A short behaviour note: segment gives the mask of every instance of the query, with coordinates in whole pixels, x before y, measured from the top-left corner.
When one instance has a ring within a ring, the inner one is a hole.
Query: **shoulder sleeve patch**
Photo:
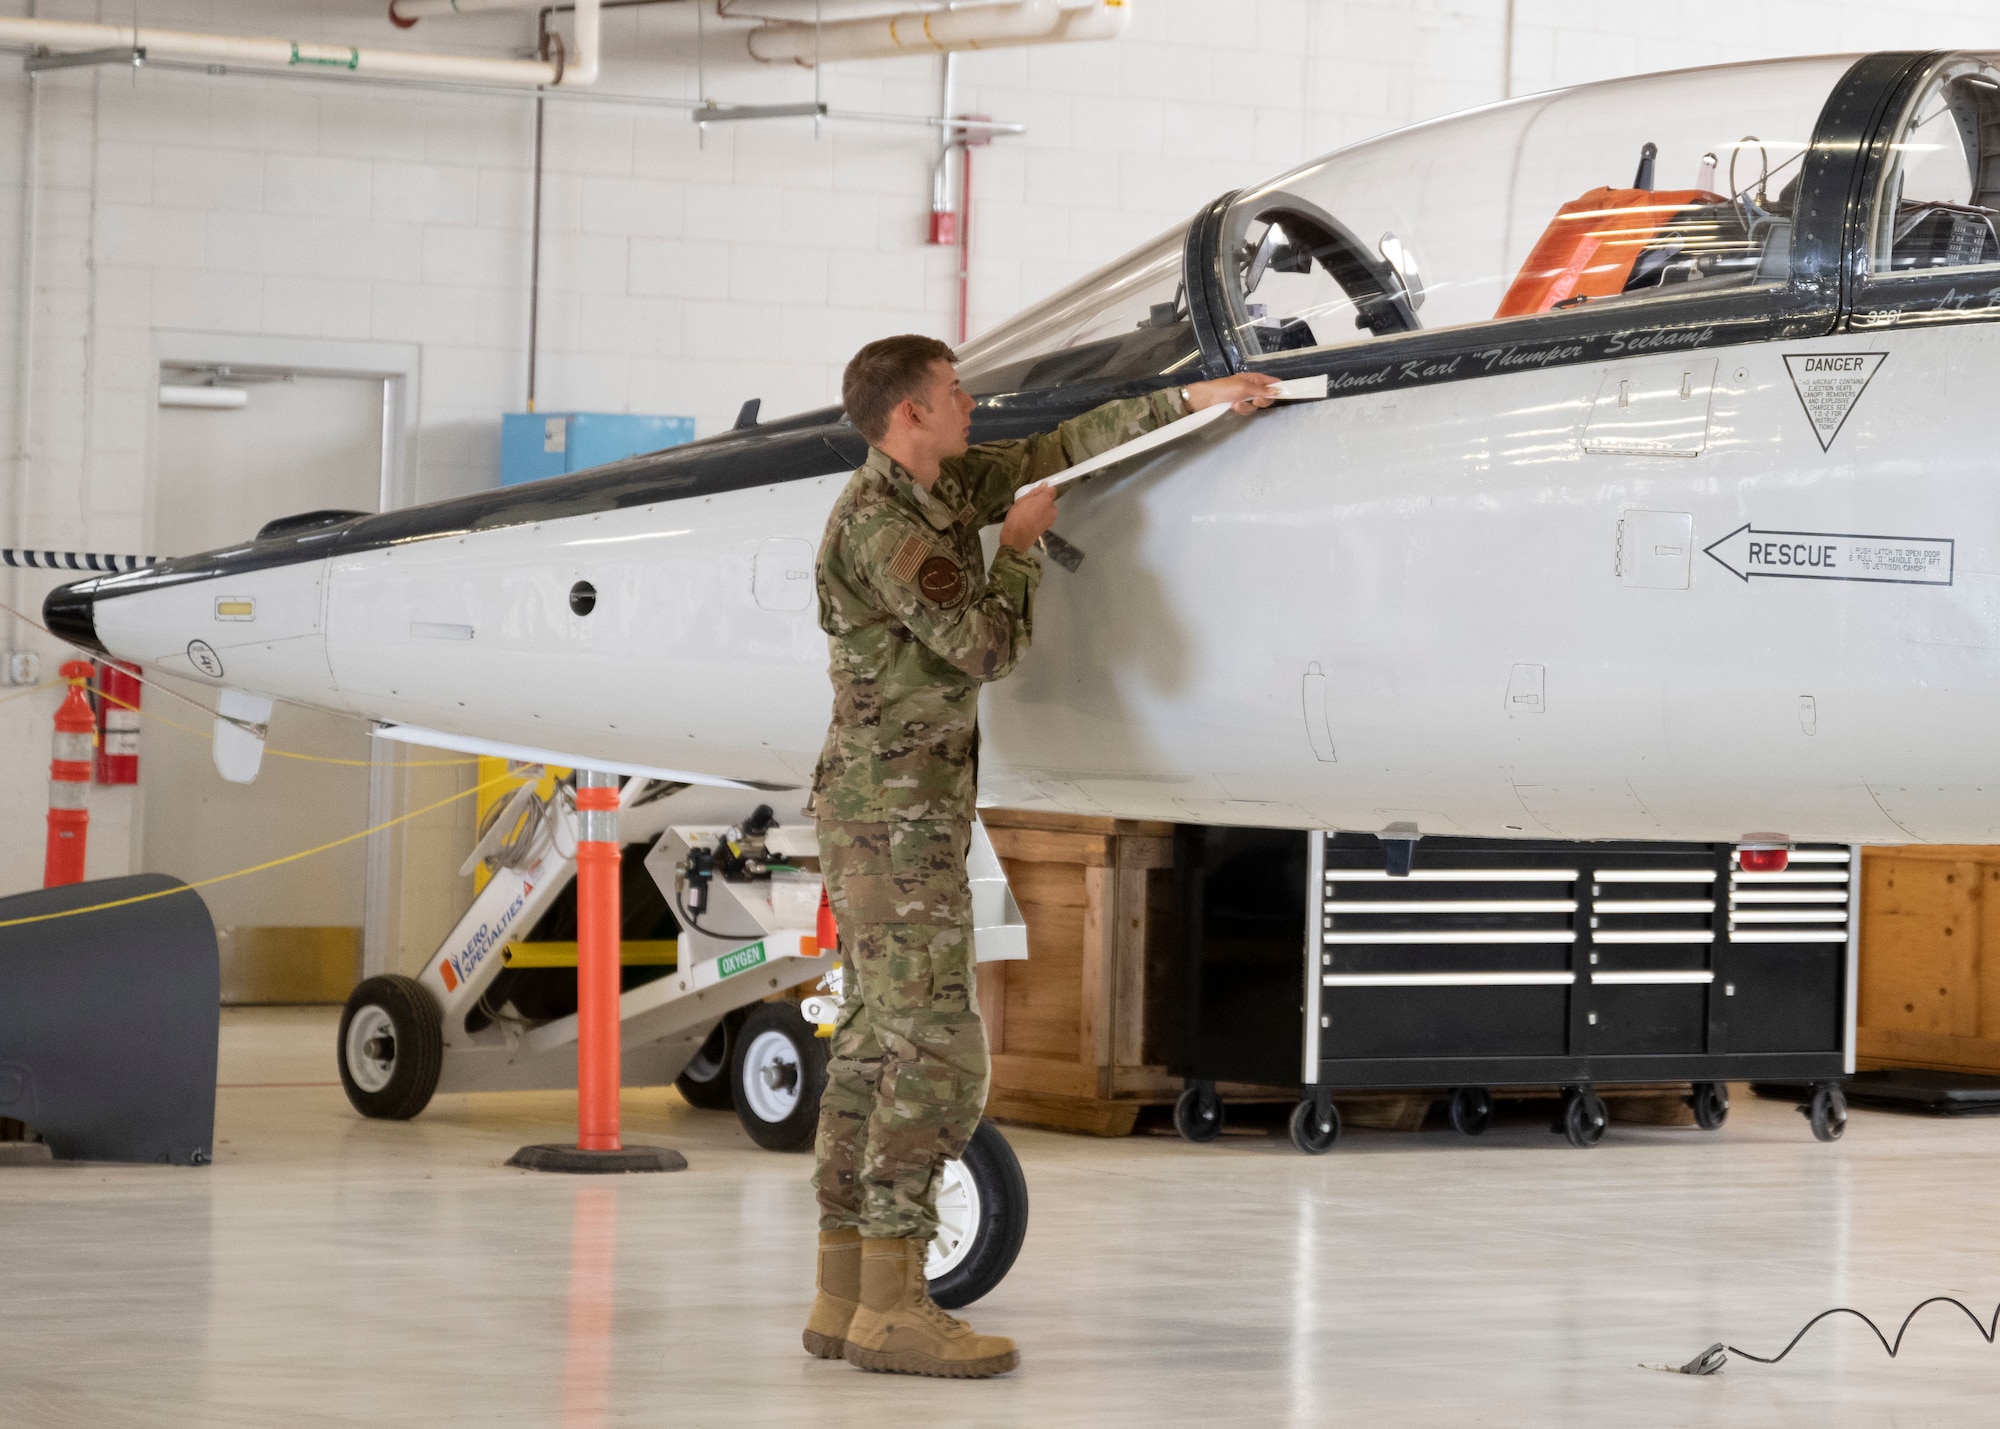
[[[930,545],[921,537],[913,533],[908,535],[897,549],[888,566],[889,575],[899,583],[909,584],[914,579],[925,558],[930,552]]]

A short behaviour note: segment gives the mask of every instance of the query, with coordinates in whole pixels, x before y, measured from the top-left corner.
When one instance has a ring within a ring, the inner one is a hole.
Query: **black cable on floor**
[[[1806,1324],[1778,1355],[1767,1358],[1748,1353],[1732,1345],[1725,1347],[1729,1353],[1760,1363],[1774,1364],[1785,1358],[1813,1327],[1823,1320],[1836,1315],[1852,1315],[1868,1326],[1891,1358],[1896,1357],[1909,1326],[1919,1312],[1931,1304],[1948,1304],[1957,1308],[1967,1317],[1989,1345],[1995,1343],[1996,1331],[2000,1329],[2000,1305],[1996,1305],[1995,1313],[1989,1322],[1981,1322],[1971,1309],[1952,1296],[1933,1296],[1920,1303],[1906,1315],[1892,1343],[1869,1316],[1852,1308],[1838,1307],[1822,1312]]]
[[[1897,1356],[1910,1325],[1922,1310],[1933,1304],[1947,1304],[1959,1309],[1990,1346],[2000,1331],[2000,1304],[1988,1321],[1982,1322],[1970,1308],[1954,1297],[1939,1295],[1922,1301],[1904,1317],[1892,1341],[1866,1313],[1849,1307],[1834,1307],[1813,1317],[1777,1355],[1766,1358],[1735,1347],[1717,1342],[1682,1366],[1658,1366],[1674,1372],[1695,1375],[1707,1375],[1721,1372],[1727,1354],[1762,1364],[1775,1364],[1783,1360],[1818,1323],[1834,1316],[1849,1315],[1861,1320],[1875,1336],[1891,1359]]]

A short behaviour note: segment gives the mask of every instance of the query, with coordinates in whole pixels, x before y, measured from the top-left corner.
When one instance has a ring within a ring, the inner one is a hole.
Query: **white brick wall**
[[[32,493],[24,519],[33,545],[131,551],[144,545],[155,330],[402,341],[423,349],[415,488],[425,500],[483,487],[496,477],[499,415],[524,403],[531,108],[519,100],[106,69],[43,78]],[[697,128],[679,111],[560,103],[547,109],[540,405],[693,414],[704,434],[725,426],[752,395],[773,415],[833,400],[841,364],[858,343],[892,330],[951,331],[956,255],[922,244],[935,140],[925,129],[796,121]],[[1213,195],[1348,141],[1502,95],[1504,0],[1137,0],[1130,34],[1116,46],[996,51],[963,58],[961,107],[1030,126],[976,153],[972,327],[976,331],[1181,218]],[[1513,92],[1655,69],[1791,53],[2000,43],[2000,20],[1988,0],[1672,0],[1648,6],[1517,0]],[[158,25],[507,53],[525,44],[532,21],[503,13],[391,31],[378,0],[150,0],[143,20]],[[50,694],[0,705],[0,892],[38,881]],[[694,5],[611,12],[605,90],[694,97]],[[0,68],[0,453],[15,447],[19,175],[25,79]],[[834,108],[924,114],[937,103],[938,63],[908,60],[834,67],[820,81]],[[813,94],[810,72],[748,63],[735,25],[707,19],[706,92],[723,102],[797,101]],[[127,796],[99,790],[93,873],[123,872],[129,856]],[[45,0],[40,13],[95,18],[95,2]],[[18,593],[35,605],[52,581],[31,575]]]

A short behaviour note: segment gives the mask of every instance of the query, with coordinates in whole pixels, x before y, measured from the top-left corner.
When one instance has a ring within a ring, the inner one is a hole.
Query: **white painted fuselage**
[[[1057,530],[1088,555],[1075,574],[1050,566],[1035,602],[1033,650],[983,697],[982,798],[989,803],[1196,822],[1377,830],[1402,821],[1434,834],[1729,840],[1758,831],[1845,842],[2000,839],[2000,491],[1980,413],[2000,357],[2000,326],[1943,330],[1855,334],[1518,371],[1488,353],[1480,375],[1230,417],[1164,452],[1081,482],[1065,496]],[[179,675],[389,722],[607,760],[794,786],[809,781],[830,713],[827,655],[810,577],[812,554],[844,476],[826,476],[403,544],[97,601],[96,630],[111,653]],[[1882,357],[1824,450],[1786,359],[1856,354]],[[253,620],[216,618],[223,597],[253,600]],[[568,597],[580,580],[596,587],[595,609],[576,616]],[[223,673],[205,677],[187,650],[205,640]]]

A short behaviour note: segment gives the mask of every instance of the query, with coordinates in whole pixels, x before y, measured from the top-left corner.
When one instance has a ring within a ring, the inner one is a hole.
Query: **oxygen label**
[[[717,969],[718,979],[725,978],[763,963],[766,959],[765,946],[761,941],[724,955],[717,959]]]
[[[1820,353],[1784,356],[1796,392],[1823,451],[1828,450],[1861,395],[1887,355],[1882,353]]]

